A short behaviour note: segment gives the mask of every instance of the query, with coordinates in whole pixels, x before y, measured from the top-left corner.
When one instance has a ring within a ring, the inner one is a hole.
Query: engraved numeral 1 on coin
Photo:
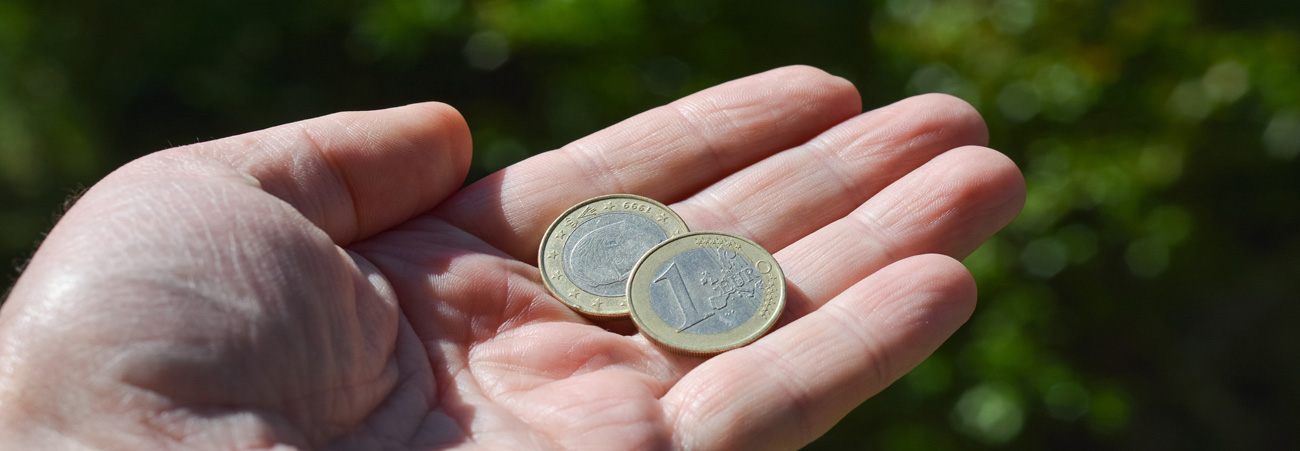
[[[675,262],[670,262],[652,282],[654,283],[667,282],[669,290],[673,295],[675,305],[682,314],[682,324],[674,325],[679,331],[683,331],[714,315],[716,311],[710,312],[706,315],[701,314],[700,309],[691,297],[678,267]]]

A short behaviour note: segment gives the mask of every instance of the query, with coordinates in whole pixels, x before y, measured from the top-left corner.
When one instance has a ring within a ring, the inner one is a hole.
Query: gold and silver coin
[[[689,232],[685,222],[673,211],[661,203],[641,196],[619,194],[598,197],[581,202],[563,213],[546,231],[539,252],[538,265],[547,288],[555,297],[582,314],[602,318],[622,317],[628,315],[628,304],[625,294],[629,274],[639,258],[656,245],[672,237]]]
[[[747,344],[761,337],[774,326],[785,307],[786,287],[784,275],[772,255],[755,243],[739,236],[718,232],[694,232],[672,238],[653,248],[640,259],[629,278],[627,292],[632,319],[643,334],[668,349],[688,355],[707,356]]]

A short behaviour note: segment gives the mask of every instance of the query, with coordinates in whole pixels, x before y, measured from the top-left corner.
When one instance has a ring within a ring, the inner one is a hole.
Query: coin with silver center
[[[641,196],[619,194],[598,197],[581,202],[562,214],[547,230],[539,250],[538,265],[548,290],[557,298],[576,311],[589,316],[606,318],[627,316],[629,310],[625,294],[628,275],[639,258],[647,251],[670,237],[686,233],[688,227],[677,214],[663,204]]]
[[[640,259],[629,278],[627,291],[631,317],[642,333],[655,342],[671,350],[688,355],[707,356],[750,343],[768,332],[775,324],[785,306],[785,278],[774,258],[754,242],[738,236],[719,232],[694,232],[669,239],[653,248]]]

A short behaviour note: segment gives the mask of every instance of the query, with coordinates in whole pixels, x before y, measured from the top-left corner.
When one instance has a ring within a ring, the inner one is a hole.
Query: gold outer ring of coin
[[[560,257],[565,244],[574,230],[587,220],[598,216],[602,213],[620,212],[638,214],[656,221],[670,238],[689,232],[687,225],[673,210],[661,203],[645,197],[628,194],[614,194],[595,197],[578,203],[561,214],[546,230],[539,248],[538,265],[545,285],[554,297],[581,314],[591,317],[605,319],[622,318],[628,316],[628,304],[626,296],[602,296],[585,291],[573,283],[566,272]]]
[[[706,357],[748,344],[760,338],[774,327],[786,306],[786,282],[783,272],[773,256],[759,245],[748,239],[727,233],[702,231],[689,233],[668,239],[650,250],[640,259],[629,277],[627,293],[631,318],[643,334],[666,349],[689,356]],[[701,248],[714,248],[732,251],[753,264],[763,283],[762,300],[757,310],[747,321],[728,331],[715,334],[698,334],[679,330],[662,319],[653,309],[649,295],[655,272],[671,258],[685,251]]]

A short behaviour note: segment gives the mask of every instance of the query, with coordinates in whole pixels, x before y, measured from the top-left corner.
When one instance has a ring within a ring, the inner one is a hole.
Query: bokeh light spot
[[[1068,248],[1054,237],[1046,237],[1029,242],[1022,251],[1021,258],[1026,270],[1037,277],[1050,278],[1064,269],[1068,261]]]
[[[1039,97],[1030,83],[1023,81],[1016,81],[1005,86],[996,98],[997,106],[1004,116],[1015,121],[1021,122],[1031,119],[1039,113],[1041,109]]]
[[[1183,167],[1183,154],[1179,149],[1169,145],[1151,145],[1142,149],[1138,161],[1138,175],[1148,183],[1159,186],[1167,185],[1181,178]]]
[[[465,46],[464,51],[468,64],[472,67],[487,71],[495,70],[506,62],[509,58],[509,42],[507,38],[499,33],[492,31],[481,31],[471,36]]]
[[[1050,387],[1044,397],[1044,401],[1051,416],[1057,419],[1071,421],[1078,419],[1088,412],[1090,401],[1090,394],[1083,386],[1072,382],[1060,382]]]
[[[1103,389],[1096,392],[1091,398],[1087,415],[1090,426],[1098,432],[1105,434],[1113,434],[1123,429],[1128,424],[1131,411],[1128,400],[1124,393],[1114,389]]]
[[[930,0],[889,0],[886,5],[887,10],[890,16],[899,22],[910,23],[916,23],[920,22],[926,17],[931,5]]]
[[[1202,81],[1205,91],[1212,100],[1221,103],[1228,103],[1236,101],[1248,91],[1250,86],[1250,78],[1248,70],[1243,66],[1235,61],[1228,60],[1218,63],[1208,69]]]
[[[1001,385],[983,384],[967,390],[956,404],[953,416],[958,429],[976,438],[989,443],[1005,443],[1019,434],[1023,426],[1024,412],[1016,393],[1011,387]]]
[[[1057,237],[1066,248],[1068,252],[1068,261],[1073,264],[1080,264],[1086,262],[1096,254],[1098,245],[1098,240],[1097,233],[1084,224],[1072,224],[1064,227],[1057,233]]]
[[[1290,160],[1300,154],[1300,115],[1293,112],[1284,112],[1276,115],[1271,119],[1264,131],[1263,140],[1266,153],[1271,157],[1284,160]]]
[[[1035,21],[1035,13],[1036,7],[1035,2],[1028,0],[997,0],[990,11],[990,19],[995,28],[1000,32],[1011,35],[1018,35],[1032,27]]]
[[[1211,100],[1202,83],[1198,80],[1188,80],[1179,84],[1170,95],[1167,105],[1168,110],[1176,117],[1189,120],[1198,121],[1206,117],[1211,111],[1212,107]]]
[[[1186,210],[1178,206],[1172,205],[1165,205],[1153,209],[1149,215],[1146,222],[1147,233],[1153,238],[1165,244],[1171,246],[1180,243],[1190,236],[1192,228],[1192,218]]]

